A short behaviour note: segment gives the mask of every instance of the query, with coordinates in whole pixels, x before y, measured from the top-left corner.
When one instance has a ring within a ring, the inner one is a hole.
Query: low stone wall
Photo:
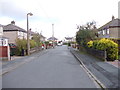
[[[43,50],[42,49],[42,47],[37,47],[30,49],[30,54],[34,53],[35,52]]]

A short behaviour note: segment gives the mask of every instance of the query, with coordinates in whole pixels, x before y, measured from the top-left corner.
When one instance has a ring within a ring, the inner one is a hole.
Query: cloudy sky
[[[26,14],[30,12],[34,13],[33,14],[33,16],[29,16],[29,25],[30,27],[33,31],[42,32],[43,35],[48,38],[48,37],[52,36],[52,23],[54,23],[54,29],[55,37],[61,39],[68,36],[75,36],[76,30],[77,32],[76,25],[82,25],[88,22],[92,21],[96,21],[97,25],[97,27],[99,27],[104,24],[111,20],[112,15],[114,15],[117,19],[118,15],[118,4],[119,0],[0,0],[0,24],[5,25],[9,24],[13,19],[16,23],[16,25],[26,29]]]

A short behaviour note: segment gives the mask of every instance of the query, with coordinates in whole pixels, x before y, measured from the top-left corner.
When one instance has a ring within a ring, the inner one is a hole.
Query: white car
[[[62,46],[62,43],[59,43],[56,45],[61,46]]]

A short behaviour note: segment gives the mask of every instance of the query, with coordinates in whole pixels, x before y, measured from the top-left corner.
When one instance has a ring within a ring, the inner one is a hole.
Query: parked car
[[[60,46],[64,45],[63,44],[62,41],[58,41],[57,45]]]
[[[10,56],[11,56],[15,55],[17,46],[15,44],[11,43],[9,43],[10,51]]]

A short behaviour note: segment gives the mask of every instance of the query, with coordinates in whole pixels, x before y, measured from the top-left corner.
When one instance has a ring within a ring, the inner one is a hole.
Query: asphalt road
[[[91,80],[87,74],[80,66],[80,64],[74,57],[67,48],[67,46],[58,46],[60,47],[55,47],[57,48],[47,50],[46,53],[43,54],[39,56],[39,52],[37,55],[33,55],[34,59],[29,62],[28,62],[21,66],[3,75],[2,80],[2,87],[5,88],[96,88],[96,87],[95,83]]]

